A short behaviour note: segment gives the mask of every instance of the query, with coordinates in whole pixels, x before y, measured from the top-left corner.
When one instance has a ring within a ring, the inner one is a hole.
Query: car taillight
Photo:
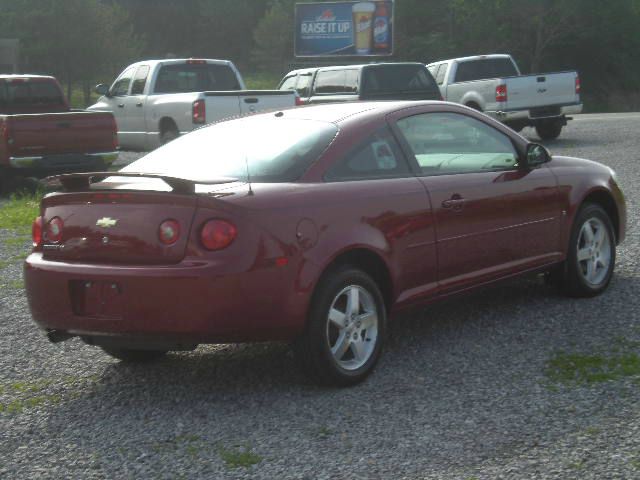
[[[205,101],[202,99],[193,102],[192,111],[192,120],[194,124],[204,124],[206,121],[206,108]]]
[[[498,85],[496,88],[496,102],[506,102],[508,98],[507,91],[507,86],[505,85]]]
[[[214,219],[206,222],[201,229],[201,241],[203,246],[208,250],[220,250],[226,248],[233,242],[237,235],[237,230],[235,226],[229,222],[222,220]]]
[[[581,93],[581,87],[580,78],[577,76],[575,79],[575,94],[578,95]]]
[[[34,248],[40,247],[42,244],[42,228],[43,220],[41,216],[37,216],[33,222],[32,227],[32,239]]]
[[[193,58],[186,60],[186,64],[192,65],[195,64],[206,64],[206,60],[202,59],[191,59]]]
[[[64,224],[63,220],[59,217],[53,217],[47,224],[45,234],[45,239],[49,242],[54,243],[58,243],[62,238],[63,228]]]
[[[176,243],[179,238],[180,234],[180,227],[179,222],[175,220],[170,219],[164,221],[160,224],[158,233],[159,239],[164,245],[172,245]]]
[[[305,105],[305,103],[303,99],[300,96],[296,95],[295,98],[295,104],[296,106],[300,106]]]

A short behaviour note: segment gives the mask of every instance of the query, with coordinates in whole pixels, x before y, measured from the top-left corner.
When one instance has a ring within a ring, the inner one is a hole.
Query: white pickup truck
[[[438,61],[427,65],[435,79],[445,100],[463,104],[483,112],[501,121],[517,131],[527,126],[534,126],[540,138],[545,140],[558,138],[563,128],[571,118],[566,115],[581,113],[582,109],[580,98],[580,80],[577,71],[525,75],[521,75],[517,65],[510,55],[494,54]]]
[[[143,60],[128,66],[111,85],[101,84],[96,87],[96,92],[103,96],[87,110],[112,112],[116,120],[120,147],[129,150],[150,150],[200,126],[226,118],[271,109],[282,109],[295,106],[298,98],[294,91],[268,90],[246,91],[242,77],[232,62],[224,60],[198,59]]]

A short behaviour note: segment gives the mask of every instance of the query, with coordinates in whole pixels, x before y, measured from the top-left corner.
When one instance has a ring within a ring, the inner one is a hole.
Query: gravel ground
[[[544,375],[547,363],[558,351],[592,354],[619,348],[636,350],[640,336],[640,282],[638,204],[640,200],[640,114],[579,116],[550,147],[553,153],[591,158],[614,167],[628,199],[629,225],[627,241],[619,249],[616,274],[609,290],[597,299],[577,300],[560,297],[536,278],[524,279],[395,320],[388,347],[376,372],[362,386],[341,390],[313,387],[298,370],[287,348],[279,345],[207,346],[190,353],[173,354],[157,364],[140,367],[124,366],[76,340],[52,346],[30,321],[26,300],[19,284],[22,269],[18,261],[2,269],[0,300],[0,478],[119,478],[396,479],[528,479],[540,478],[621,479],[640,478],[640,384],[636,376],[586,385],[556,383]],[[0,231],[0,259],[10,258],[23,247],[5,241],[13,235]]]

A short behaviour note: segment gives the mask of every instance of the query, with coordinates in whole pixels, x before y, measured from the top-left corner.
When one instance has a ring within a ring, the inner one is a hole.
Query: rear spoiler
[[[146,178],[159,179],[163,181],[172,188],[172,192],[180,194],[195,194],[196,189],[196,185],[214,185],[234,182],[238,179],[222,178],[214,180],[193,180],[175,177],[159,174],[131,172],[111,172],[91,172],[66,174],[47,177],[42,182],[49,187],[57,187],[62,186],[65,191],[81,191],[90,189],[93,184],[100,182],[109,177]]]

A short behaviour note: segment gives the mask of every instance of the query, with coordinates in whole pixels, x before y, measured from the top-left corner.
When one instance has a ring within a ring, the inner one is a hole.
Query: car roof
[[[289,109],[278,112],[270,112],[261,115],[275,115],[289,119],[314,120],[335,123],[340,123],[348,118],[352,118],[356,116],[383,116],[395,111],[405,108],[430,104],[439,104],[443,102],[435,101],[373,101],[371,102],[342,102],[326,104],[302,106]]]
[[[23,79],[39,79],[54,80],[55,78],[51,76],[40,75],[28,74],[0,74],[0,79],[4,80]]]

